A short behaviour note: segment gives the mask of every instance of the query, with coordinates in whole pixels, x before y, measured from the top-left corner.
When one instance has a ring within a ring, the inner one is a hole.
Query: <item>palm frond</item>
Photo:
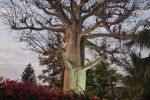
[[[137,46],[144,48],[150,48],[150,29],[145,29],[139,32],[139,33],[135,35],[135,42]]]

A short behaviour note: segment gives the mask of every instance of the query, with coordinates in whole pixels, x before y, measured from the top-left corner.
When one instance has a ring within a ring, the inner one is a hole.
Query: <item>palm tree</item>
[[[133,52],[131,52],[130,55],[132,62],[132,67],[126,66],[125,69],[126,70],[128,74],[125,78],[124,83],[126,87],[126,92],[128,92],[128,96],[129,98],[127,99],[134,100],[150,100],[148,99],[150,96],[150,85],[149,87],[150,79],[150,55],[147,57],[143,58],[142,59],[140,55],[138,56]]]

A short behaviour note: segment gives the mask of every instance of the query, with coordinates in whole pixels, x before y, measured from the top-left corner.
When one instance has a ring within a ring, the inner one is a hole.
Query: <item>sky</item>
[[[41,72],[41,66],[39,66],[38,59],[38,55],[28,50],[22,49],[26,47],[25,43],[18,42],[17,39],[16,40],[13,34],[15,34],[10,32],[10,28],[3,24],[1,20],[0,21],[0,76],[5,76],[3,77],[15,80],[20,79],[22,73],[26,67],[28,63],[31,63],[32,67],[33,66],[37,77]]]

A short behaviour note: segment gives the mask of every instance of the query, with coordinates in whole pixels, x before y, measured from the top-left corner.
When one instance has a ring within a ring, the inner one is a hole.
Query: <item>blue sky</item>
[[[16,40],[13,36],[13,34],[10,34],[10,29],[4,25],[3,26],[2,21],[0,21],[0,76],[4,76],[5,78],[16,79],[20,79],[20,77],[23,71],[28,63],[31,63],[34,68],[36,72],[36,75],[40,74],[41,70],[41,66],[39,66],[38,59],[38,58],[37,54],[34,53],[28,50],[24,50],[21,48],[25,48],[25,43],[17,42],[17,38]]]

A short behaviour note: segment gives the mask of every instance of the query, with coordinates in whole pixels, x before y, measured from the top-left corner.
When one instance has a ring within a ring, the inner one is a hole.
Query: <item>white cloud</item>
[[[31,63],[34,68],[36,72],[36,74],[37,76],[40,72],[41,74],[41,68],[38,63],[38,59],[37,54],[33,53],[28,50],[24,50],[20,48],[22,47],[25,47],[25,44],[24,43],[16,42],[14,38],[12,36],[8,30],[10,30],[1,24],[3,23],[0,23],[0,76],[4,76],[5,78],[16,79],[20,79],[20,77],[23,71],[28,63]]]

